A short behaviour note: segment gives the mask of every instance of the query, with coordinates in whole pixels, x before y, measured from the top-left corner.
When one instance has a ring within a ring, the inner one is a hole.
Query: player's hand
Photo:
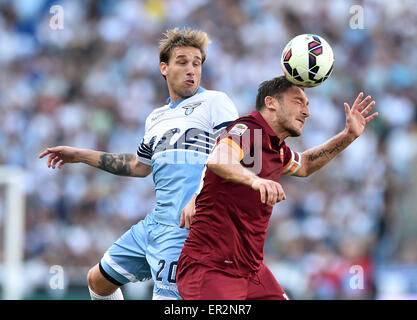
[[[39,158],[42,158],[49,154],[47,161],[47,166],[54,169],[57,164],[59,169],[66,163],[75,163],[80,162],[79,153],[79,149],[71,147],[65,146],[55,146],[57,147],[46,148],[39,156]]]
[[[367,124],[378,116],[378,111],[369,116],[368,115],[375,106],[375,101],[371,100],[371,96],[368,96],[363,100],[364,95],[362,91],[357,97],[353,104],[352,108],[346,103],[344,103],[345,110],[346,116],[346,129],[347,134],[352,136],[355,139],[360,136],[363,132]]]
[[[282,187],[279,183],[271,180],[264,179],[257,177],[253,182],[251,186],[255,191],[260,191],[261,201],[263,203],[272,206],[281,201],[286,199],[286,196]]]
[[[185,224],[185,228],[187,229],[190,229],[191,224],[196,211],[195,210],[195,203],[196,195],[194,195],[184,208],[181,213],[180,219],[180,223],[179,227],[182,228]]]

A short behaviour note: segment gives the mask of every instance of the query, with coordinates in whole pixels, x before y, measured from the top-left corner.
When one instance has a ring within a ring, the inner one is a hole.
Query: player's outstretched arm
[[[40,159],[48,155],[47,162],[47,166],[55,169],[55,167],[62,168],[63,165],[67,163],[84,163],[89,165],[106,171],[116,175],[127,176],[144,177],[150,174],[152,170],[151,167],[140,162],[136,158],[135,154],[112,154],[93,150],[83,149],[66,146],[55,146],[57,147],[46,148],[39,156]]]
[[[279,183],[271,180],[263,179],[257,176],[252,172],[240,164],[241,156],[239,152],[227,143],[219,143],[214,149],[210,155],[207,162],[207,167],[222,178],[235,183],[243,184],[255,190],[260,192],[261,202],[272,206],[279,201],[287,199],[282,187]]]
[[[364,132],[366,125],[377,117],[378,113],[376,112],[368,116],[368,115],[375,106],[375,101],[371,101],[371,96],[368,96],[363,100],[364,94],[361,92],[354,102],[352,108],[346,103],[344,103],[346,118],[346,125],[344,130],[323,144],[305,151],[301,155],[301,166],[297,172],[293,175],[304,177],[308,176],[321,168],[328,163],[347,147]]]

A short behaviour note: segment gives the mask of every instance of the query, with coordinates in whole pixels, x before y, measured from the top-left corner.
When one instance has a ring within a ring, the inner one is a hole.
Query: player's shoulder
[[[157,107],[151,111],[151,113],[147,116],[149,117],[157,115],[164,112],[169,109],[169,104],[166,104],[160,107]]]
[[[234,128],[239,128],[240,125],[242,127],[240,128],[257,129],[262,129],[262,125],[252,116],[250,115],[246,115],[248,116],[244,116],[240,117],[229,124],[226,129],[228,131],[232,130]]]
[[[229,99],[228,95],[224,92],[223,91],[211,90],[205,89],[204,91],[199,94],[205,97],[209,100],[218,99]]]
[[[243,116],[233,121],[228,125],[223,133],[223,136],[233,135],[232,134],[240,136],[245,135],[255,130],[260,129],[262,130],[262,126],[252,117],[249,115],[247,116]]]
[[[166,105],[159,107],[155,108],[147,117],[146,119],[146,123],[149,124],[151,122],[156,120],[161,116],[168,110],[169,110],[169,106],[167,103]]]

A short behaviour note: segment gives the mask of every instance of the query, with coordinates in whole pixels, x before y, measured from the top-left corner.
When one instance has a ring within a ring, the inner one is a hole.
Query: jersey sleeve
[[[247,122],[243,120],[232,124],[224,130],[221,133],[217,139],[216,145],[222,143],[226,143],[239,152],[241,161],[244,157],[244,156],[250,153],[254,145],[254,135],[253,135],[255,127],[251,123],[247,123]],[[202,174],[199,187],[195,193],[198,194],[200,193],[203,187],[204,182],[204,178],[207,168],[205,167]],[[260,128],[258,134],[262,135]],[[262,139],[262,136],[259,137]]]
[[[281,149],[283,153],[284,157],[283,169],[282,174],[287,175],[294,175],[301,166],[301,155],[298,153],[292,150],[286,145],[284,144]]]
[[[137,160],[147,165],[151,166],[152,162],[152,158],[153,152],[152,147],[150,142],[149,129],[149,124],[148,120],[150,116],[149,116],[146,121],[145,126],[145,133],[144,137],[137,150]]]
[[[258,146],[262,147],[262,129],[256,126],[249,122],[243,120],[235,123],[229,127],[219,136],[218,140],[218,144],[222,143],[226,143],[234,149],[240,154],[240,160],[253,151],[256,139],[260,139],[259,140]]]
[[[211,126],[215,131],[223,129],[233,121],[239,117],[238,112],[234,104],[231,100],[226,94],[222,92],[218,92],[212,101],[210,111]]]

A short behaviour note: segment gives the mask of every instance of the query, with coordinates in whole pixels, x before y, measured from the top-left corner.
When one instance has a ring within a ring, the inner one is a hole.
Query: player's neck
[[[269,124],[271,123],[268,123],[276,134],[279,139],[280,143],[284,141],[289,135],[290,137],[290,133],[285,129],[281,126],[275,122],[276,123]]]
[[[260,112],[264,119],[278,137],[280,142],[283,142],[290,134],[287,130],[280,125],[276,114],[267,110],[265,110]]]
[[[184,98],[185,97],[182,97],[174,92],[173,90],[169,90],[169,94],[171,103],[175,103]]]
[[[171,103],[175,103],[183,99],[184,99],[188,98],[192,96],[197,92],[198,88],[197,89],[192,95],[188,96],[182,96],[179,94],[169,86],[168,87],[168,88],[170,100]]]

